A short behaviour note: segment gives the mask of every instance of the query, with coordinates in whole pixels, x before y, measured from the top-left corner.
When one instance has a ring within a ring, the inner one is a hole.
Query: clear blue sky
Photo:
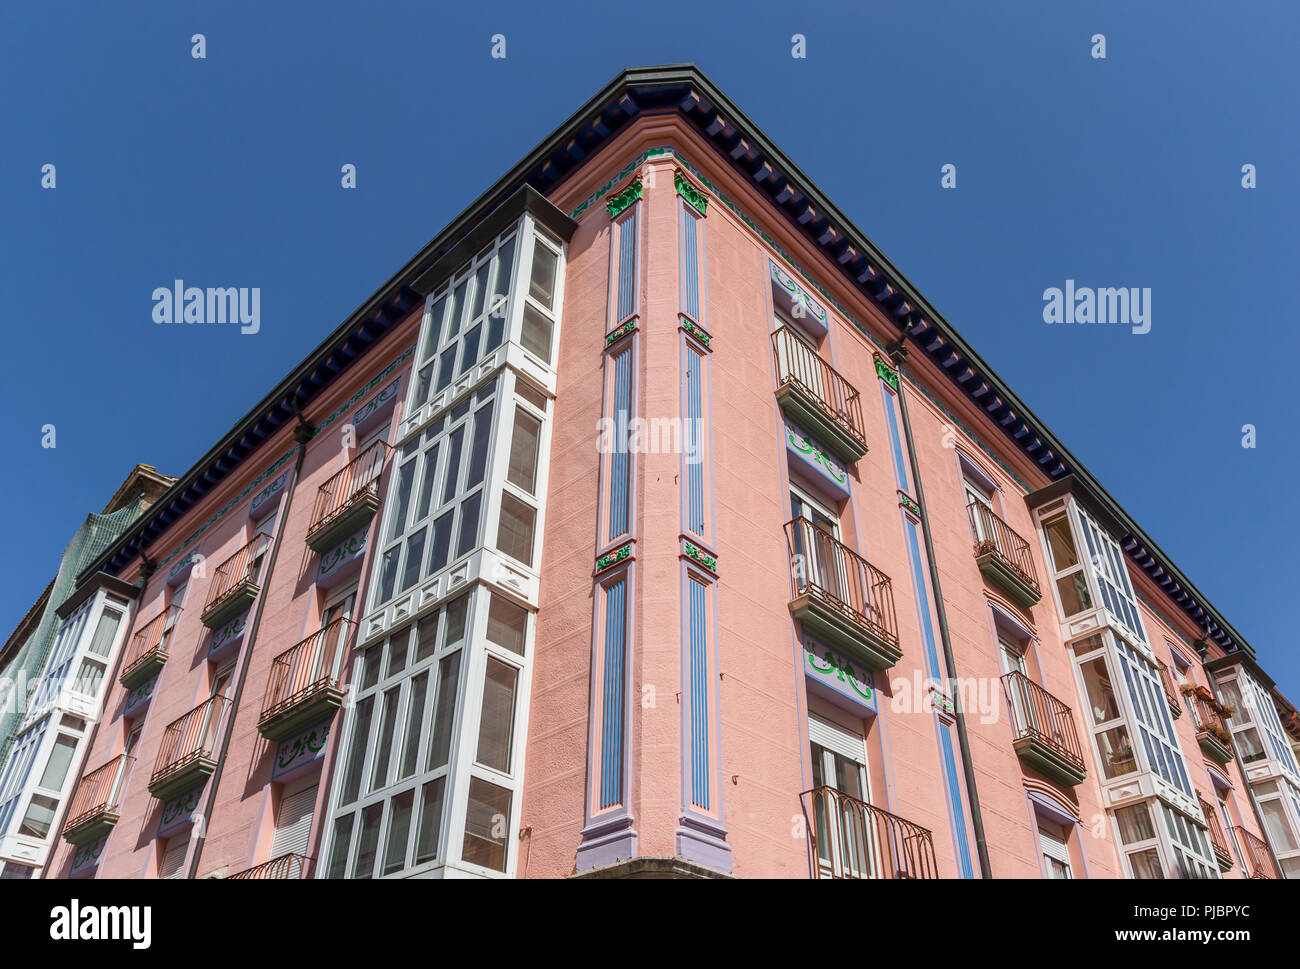
[[[180,475],[338,323],[467,204],[624,66],[695,61],[856,221],[1035,410],[1249,640],[1290,697],[1300,702],[1300,660],[1287,611],[1296,599],[1296,337],[1297,190],[1300,6],[1292,2],[1140,4],[1109,2],[621,4],[387,3],[6,3],[0,18],[0,288],[6,340],[0,368],[10,401],[3,436],[7,551],[0,575],[0,623],[6,636],[52,574],[62,548],[87,511],[98,511],[136,461]],[[154,326],[150,293],[179,277],[200,286],[260,286],[262,330],[254,337],[223,328]],[[1152,332],[1044,325],[1042,292],[1071,278],[1081,285],[1151,287]],[[940,190],[942,164],[958,165],[958,189]],[[338,187],[343,163],[358,166],[358,189]],[[207,60],[190,58],[190,36],[206,34]],[[1107,60],[1090,58],[1090,36],[1106,34]],[[57,189],[39,188],[43,164],[57,165]],[[507,58],[489,58],[492,34],[506,34]],[[791,58],[791,34],[807,36],[807,59]],[[1240,187],[1244,163],[1258,167],[1258,189]],[[41,449],[41,425],[57,426],[57,448]],[[1257,425],[1257,448],[1241,448],[1244,423]]]

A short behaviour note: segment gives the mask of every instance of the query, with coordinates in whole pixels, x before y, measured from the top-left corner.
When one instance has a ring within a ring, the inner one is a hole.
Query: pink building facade
[[[46,877],[1300,877],[1300,773],[1255,651],[857,228],[694,67],[626,71],[447,228],[304,361],[92,568],[137,586],[133,625]]]

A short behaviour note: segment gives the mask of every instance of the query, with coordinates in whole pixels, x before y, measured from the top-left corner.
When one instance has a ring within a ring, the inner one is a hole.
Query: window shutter
[[[183,835],[169,841],[159,868],[159,877],[163,879],[174,879],[182,877],[182,872],[188,848],[188,835]]]
[[[1061,863],[1068,868],[1070,863],[1069,853],[1066,844],[1058,837],[1040,827],[1038,832],[1041,846],[1044,855]]]
[[[809,737],[810,741],[862,765],[867,764],[864,737],[809,713]]]
[[[318,787],[314,785],[282,798],[279,810],[271,850],[272,859],[288,854],[307,855]]]

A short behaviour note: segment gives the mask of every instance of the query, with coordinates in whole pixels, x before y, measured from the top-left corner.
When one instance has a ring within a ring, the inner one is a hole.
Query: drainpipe
[[[916,499],[919,505],[921,522],[947,675],[950,681],[956,681],[957,675],[936,562],[928,517],[927,504],[923,491],[903,385],[900,379],[899,401]],[[982,819],[964,714],[959,702],[954,707],[964,777],[969,796],[973,829],[982,878],[992,878],[987,842]],[[901,376],[902,370],[901,364],[907,353],[905,342],[911,326],[910,322],[898,339],[887,346],[886,350]]]
[[[236,713],[245,683],[252,652],[269,589],[265,589],[260,594],[243,647],[240,668],[217,758],[217,765],[209,781],[206,807],[200,815],[200,824],[193,857],[186,877],[192,880],[196,877],[206,837],[206,825],[214,806],[216,794],[223,771]],[[299,422],[294,429],[294,437],[298,446],[292,475],[287,485],[283,508],[278,513],[275,540],[265,568],[265,582],[268,586],[277,560],[297,483],[305,457],[307,443],[315,432],[315,428],[294,408]]]

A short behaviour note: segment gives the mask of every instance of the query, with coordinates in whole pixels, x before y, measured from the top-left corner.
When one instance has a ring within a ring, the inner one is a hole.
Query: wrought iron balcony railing
[[[777,367],[777,395],[783,409],[845,461],[854,462],[867,453],[867,447],[860,392],[819,356],[816,350],[787,327],[783,326],[773,332],[771,339]]]
[[[1198,795],[1199,804],[1206,821],[1212,847],[1221,871],[1228,871],[1232,866],[1232,858],[1224,831],[1214,807]]]
[[[1002,677],[1013,729],[1013,743],[1018,754],[1035,769],[1068,786],[1076,786],[1086,777],[1086,763],[1071,708],[1020,672],[1013,670]]]
[[[319,488],[306,538],[307,545],[316,551],[324,551],[353,533],[373,516],[380,503],[379,484],[391,447],[385,442],[376,440]]]
[[[148,679],[166,663],[171,635],[182,611],[179,606],[172,606],[165,610],[135,633],[123,658],[119,681],[130,690]]]
[[[122,754],[82,778],[69,805],[68,819],[64,827],[64,838],[74,845],[85,844],[95,840],[112,828],[119,818],[119,803],[122,781],[134,758]]]
[[[149,784],[150,791],[157,798],[165,800],[198,784],[213,772],[216,765],[216,745],[224,719],[230,705],[226,697],[219,695],[210,698],[166,727]]]
[[[1192,699],[1192,710],[1197,732],[1197,740],[1204,753],[1223,766],[1233,758],[1232,734],[1223,716],[1223,709],[1217,700],[1204,687],[1195,687],[1186,693]]]
[[[815,863],[814,878],[937,878],[937,872],[931,831],[828,786],[822,786],[802,793],[801,799]]]
[[[973,499],[966,507],[974,539],[974,554],[982,572],[1006,592],[1019,604],[1026,607],[1036,604],[1041,597],[1041,590],[1029,543],[982,502]]]
[[[286,740],[300,730],[322,720],[341,705],[343,694],[342,681],[343,661],[353,624],[350,620],[340,617],[306,639],[280,654],[273,661],[258,727],[260,732],[270,740]]]
[[[307,878],[312,858],[300,854],[290,853],[275,858],[254,867],[229,876],[229,880],[256,880],[303,879]]]
[[[851,651],[871,669],[887,669],[901,656],[891,579],[837,539],[828,531],[800,516],[786,523],[785,528],[791,560],[792,592],[791,610],[809,631]]]
[[[1267,844],[1263,840],[1241,827],[1237,830],[1246,860],[1248,877],[1256,879],[1280,879],[1281,876]]]
[[[265,560],[271,540],[267,534],[260,533],[216,568],[201,619],[208,628],[215,628],[236,615],[253,602],[260,588],[262,565]]]

